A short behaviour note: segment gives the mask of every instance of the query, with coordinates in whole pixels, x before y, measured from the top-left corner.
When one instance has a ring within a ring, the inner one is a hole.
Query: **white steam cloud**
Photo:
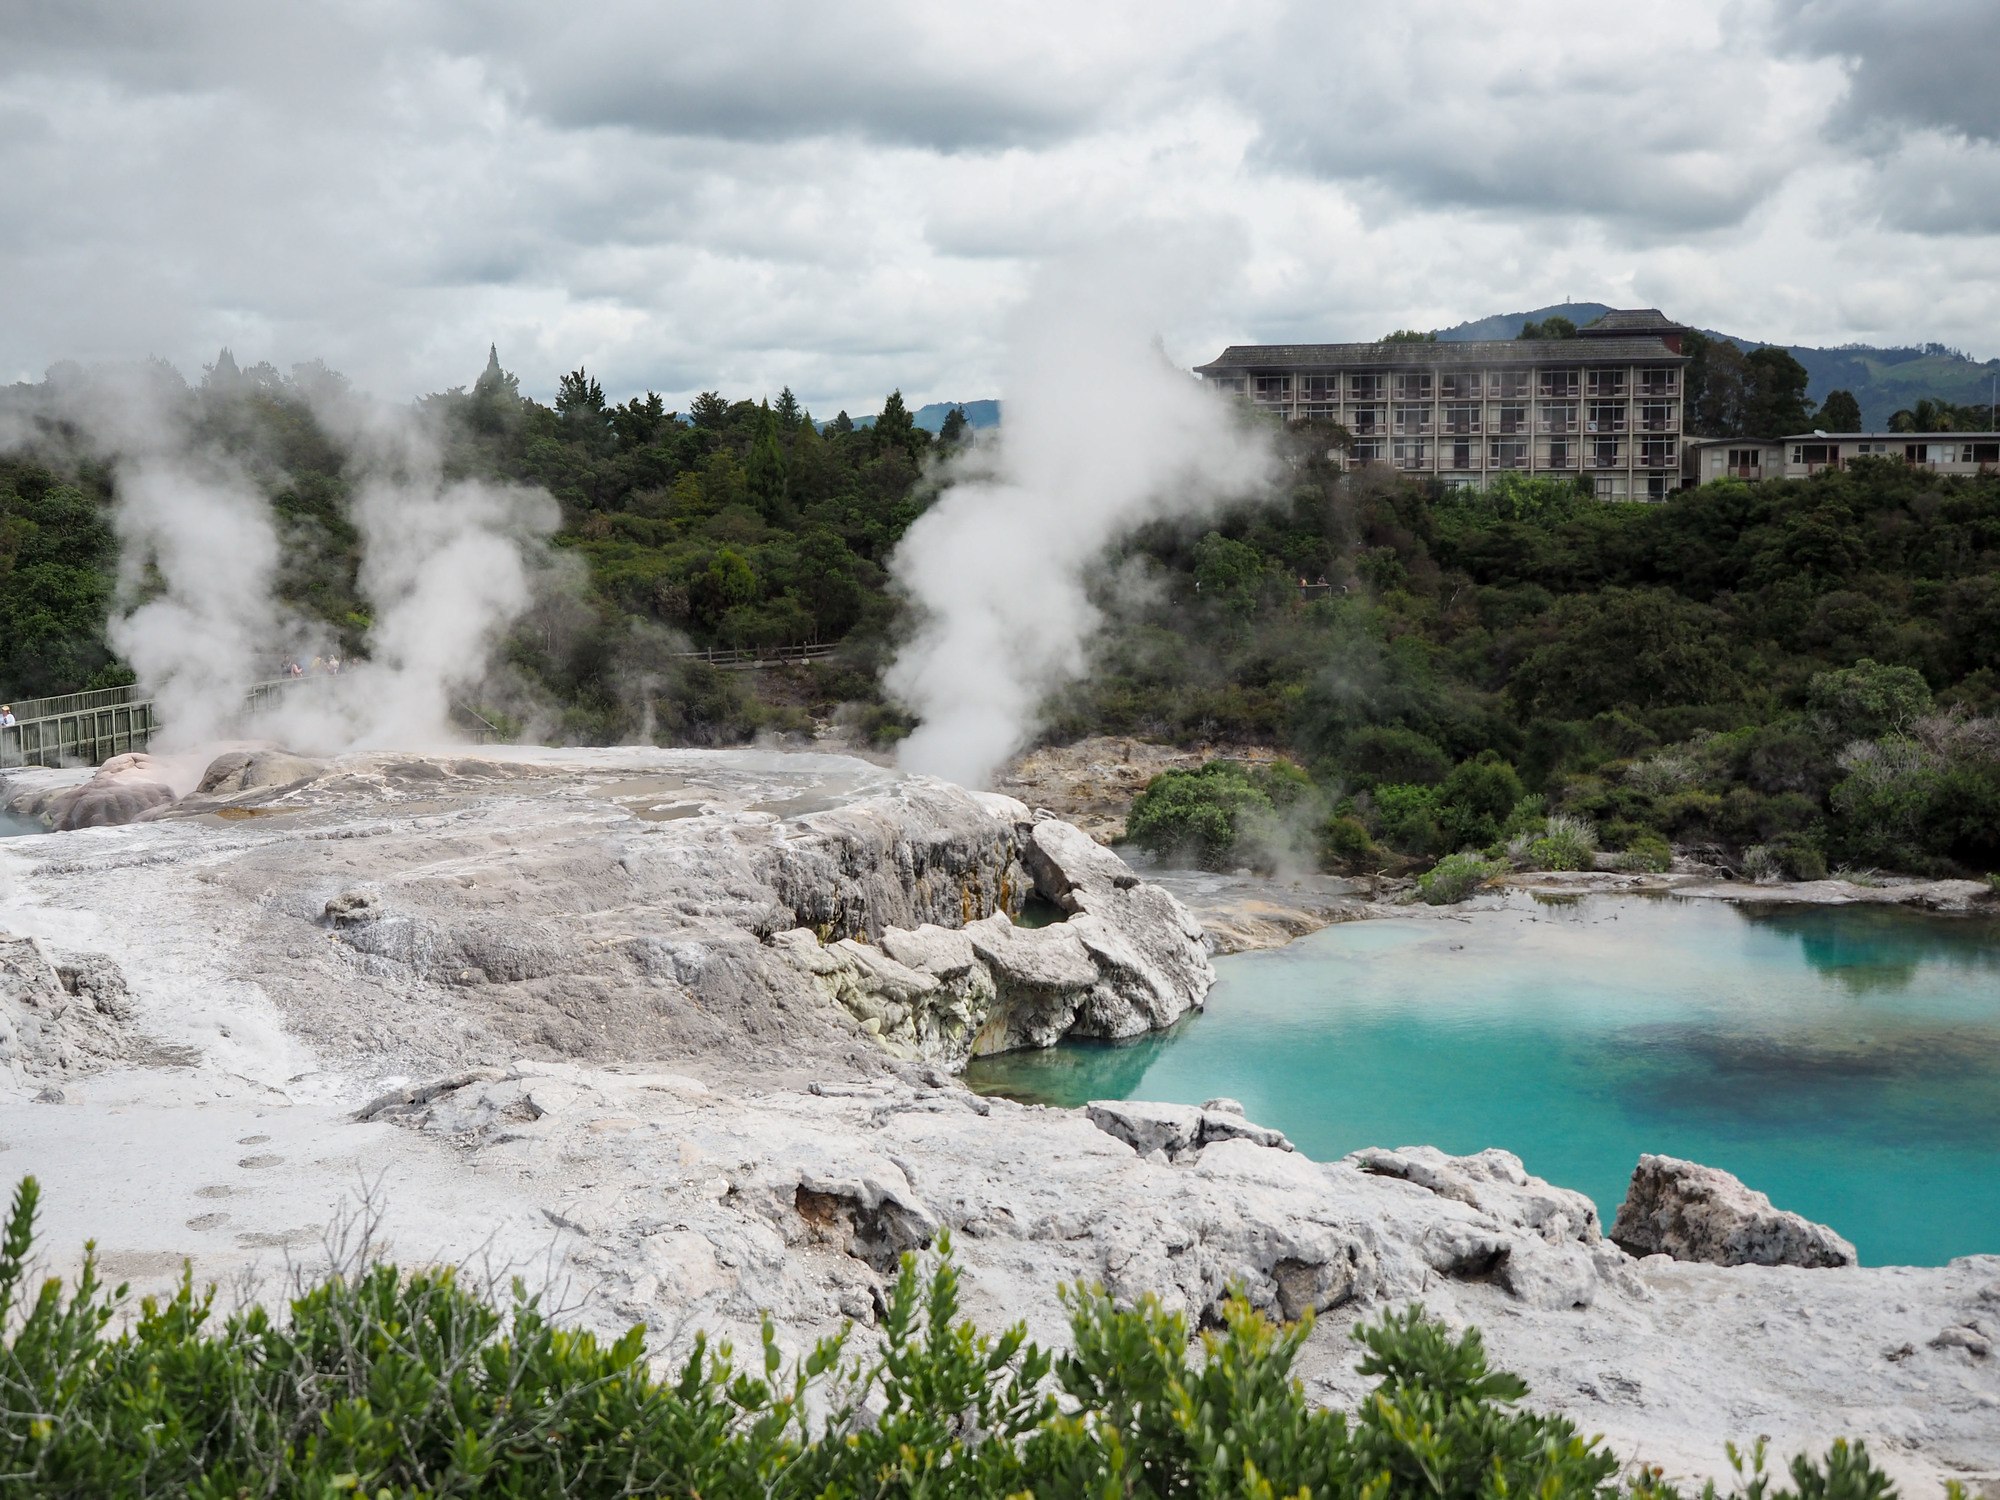
[[[1086,594],[1086,577],[1117,541],[1148,521],[1208,514],[1267,490],[1277,469],[1273,445],[1223,399],[1168,362],[1154,340],[1155,330],[1182,316],[1230,257],[1229,243],[1175,229],[1152,240],[1177,246],[1176,255],[1095,252],[1046,272],[1012,331],[1004,423],[995,437],[961,460],[940,499],[913,524],[891,562],[892,571],[917,606],[922,623],[885,675],[889,691],[921,719],[898,755],[904,767],[979,787],[1036,733],[1038,710],[1051,689],[1082,674],[1099,616]]]
[[[119,588],[107,636],[156,705],[156,748],[171,751],[231,736],[268,737],[310,754],[463,740],[464,723],[454,723],[454,702],[488,678],[498,642],[559,570],[545,543],[560,523],[560,508],[544,489],[444,477],[437,432],[417,413],[380,406],[334,387],[313,396],[313,416],[344,452],[355,487],[346,515],[360,536],[359,590],[371,610],[364,658],[343,663],[339,676],[315,676],[249,702],[256,685],[280,676],[286,661],[336,657],[340,648],[326,625],[284,608],[277,595],[283,547],[269,498],[243,468],[222,455],[190,447],[186,388],[154,368],[85,371],[52,391],[51,415],[86,436],[92,449],[115,466],[113,524],[120,541]],[[1,438],[28,441],[32,426],[19,421]]]
[[[155,696],[173,737],[183,744],[213,739],[238,724],[251,686],[269,670],[259,664],[277,634],[278,614],[271,594],[280,552],[267,501],[244,477],[219,466],[202,471],[181,460],[154,455],[121,465],[113,523],[120,542],[119,596],[123,606],[109,621],[108,639]]]

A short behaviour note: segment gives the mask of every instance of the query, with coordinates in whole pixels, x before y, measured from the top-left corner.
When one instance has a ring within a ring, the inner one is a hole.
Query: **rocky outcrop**
[[[1214,977],[1198,926],[1173,896],[1144,882],[1119,858],[1076,829],[1049,818],[1031,819],[1018,802],[989,795],[980,804],[1015,829],[1019,859],[1035,894],[1064,914],[1065,920],[1038,927],[1017,926],[1003,911],[951,926],[884,927],[870,944],[844,939],[823,945],[804,929],[774,935],[772,944],[807,972],[873,1036],[899,1055],[962,1066],[968,1057],[1027,1047],[1046,1047],[1069,1035],[1115,1039],[1164,1028],[1201,1005]]]
[[[1128,1145],[1143,1158],[1176,1163],[1194,1158],[1206,1147],[1225,1141],[1243,1141],[1253,1145],[1289,1151],[1296,1149],[1282,1133],[1247,1121],[1241,1105],[1232,1100],[1214,1099],[1199,1107],[1138,1101],[1093,1101],[1085,1107],[1086,1116],[1101,1130]]]
[[[56,957],[34,939],[0,933],[0,1077],[18,1088],[86,1074],[127,1053],[131,1004],[125,980],[115,964],[100,956]]]
[[[127,824],[171,806],[177,797],[150,755],[126,754],[107,760],[87,782],[51,796],[40,813],[53,830],[62,831]]]
[[[1775,1207],[1767,1195],[1751,1189],[1727,1172],[1672,1157],[1642,1155],[1611,1229],[1612,1241],[1635,1256],[1663,1254],[1675,1259],[1727,1266],[1744,1265],[1818,1267],[1839,1267],[1859,1264],[1854,1246],[1831,1229]]]

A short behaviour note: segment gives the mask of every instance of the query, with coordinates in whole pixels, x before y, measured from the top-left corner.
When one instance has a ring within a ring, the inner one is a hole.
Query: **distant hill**
[[[946,417],[954,406],[963,406],[969,427],[977,430],[1000,426],[1002,402],[995,398],[961,402],[933,402],[918,408],[912,416],[916,427],[935,434],[941,430]],[[871,428],[878,418],[872,414],[853,419],[857,428]]]
[[[1938,344],[1888,348],[1860,345],[1838,347],[1784,346],[1809,372],[1809,395],[1816,403],[1836,388],[1852,391],[1861,407],[1864,425],[1872,431],[1885,428],[1891,414],[1926,396],[1962,404],[1985,404],[1992,400],[1993,379],[2000,374],[2000,358],[1979,362]],[[1497,314],[1436,331],[1439,340],[1460,341],[1515,338],[1525,322],[1559,314],[1582,326],[1610,310],[1604,303],[1561,303],[1519,313]],[[1746,351],[1767,346],[1765,341],[1703,329],[1712,338],[1726,338]]]

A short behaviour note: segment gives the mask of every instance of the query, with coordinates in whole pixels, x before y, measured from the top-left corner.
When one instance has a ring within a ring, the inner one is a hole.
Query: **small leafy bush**
[[[1547,817],[1542,834],[1527,841],[1522,857],[1528,868],[1546,871],[1577,871],[1594,868],[1598,832],[1588,820],[1569,815],[1557,814]]]
[[[640,1326],[611,1342],[553,1324],[518,1285],[502,1309],[447,1272],[356,1264],[303,1291],[280,1318],[256,1306],[221,1319],[187,1276],[165,1302],[152,1298],[114,1335],[122,1290],[106,1295],[89,1253],[75,1289],[25,1283],[38,1190],[32,1177],[20,1183],[0,1251],[0,1472],[10,1496],[373,1497],[377,1498],[702,1496],[707,1500],[983,1500],[993,1497],[1347,1497],[1351,1500],[1616,1500],[1682,1500],[1655,1470],[1637,1469],[1620,1486],[1618,1457],[1563,1418],[1520,1409],[1525,1383],[1489,1366],[1478,1330],[1454,1334],[1415,1305],[1355,1330],[1374,1389],[1353,1415],[1312,1406],[1292,1370],[1312,1322],[1281,1328],[1237,1297],[1191,1351],[1188,1321],[1148,1296],[1123,1309],[1100,1289],[1066,1291],[1074,1348],[1060,1357],[1031,1344],[1019,1324],[994,1338],[962,1319],[948,1237],[928,1264],[908,1254],[884,1300],[876,1348],[855,1350],[851,1326],[788,1365],[769,1322],[749,1363],[700,1336],[675,1375],[651,1373]],[[1793,1461],[1794,1490],[1771,1487],[1758,1446],[1740,1500],[1884,1500],[1895,1493],[1861,1446],[1836,1442],[1824,1462]]]
[[[1288,855],[1296,842],[1294,828],[1307,829],[1319,793],[1304,771],[1290,762],[1277,761],[1265,766],[1248,766],[1236,761],[1216,760],[1191,771],[1171,770],[1154,777],[1136,800],[1127,818],[1126,839],[1158,857],[1189,860],[1205,870],[1225,870],[1243,865],[1270,869]]]
[[[1673,850],[1667,840],[1654,833],[1641,833],[1631,838],[1616,856],[1616,869],[1632,872],[1664,873],[1672,867]]]
[[[1350,868],[1370,863],[1381,855],[1365,825],[1353,815],[1340,815],[1329,818],[1321,827],[1319,843],[1322,864],[1337,868]]]
[[[1418,892],[1424,902],[1431,905],[1456,904],[1465,900],[1483,883],[1504,871],[1505,865],[1473,854],[1461,853],[1445,857],[1418,879]]]

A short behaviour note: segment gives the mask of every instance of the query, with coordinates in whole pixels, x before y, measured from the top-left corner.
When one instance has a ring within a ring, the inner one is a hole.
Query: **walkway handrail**
[[[135,700],[136,685],[128,684],[123,686],[41,698],[13,700],[9,705],[18,720],[25,722],[108,707],[122,706]]]
[[[673,659],[695,661],[715,665],[770,663],[797,661],[806,662],[824,659],[833,655],[839,647],[831,644],[811,644],[805,645],[739,648],[715,648],[671,654]]]

